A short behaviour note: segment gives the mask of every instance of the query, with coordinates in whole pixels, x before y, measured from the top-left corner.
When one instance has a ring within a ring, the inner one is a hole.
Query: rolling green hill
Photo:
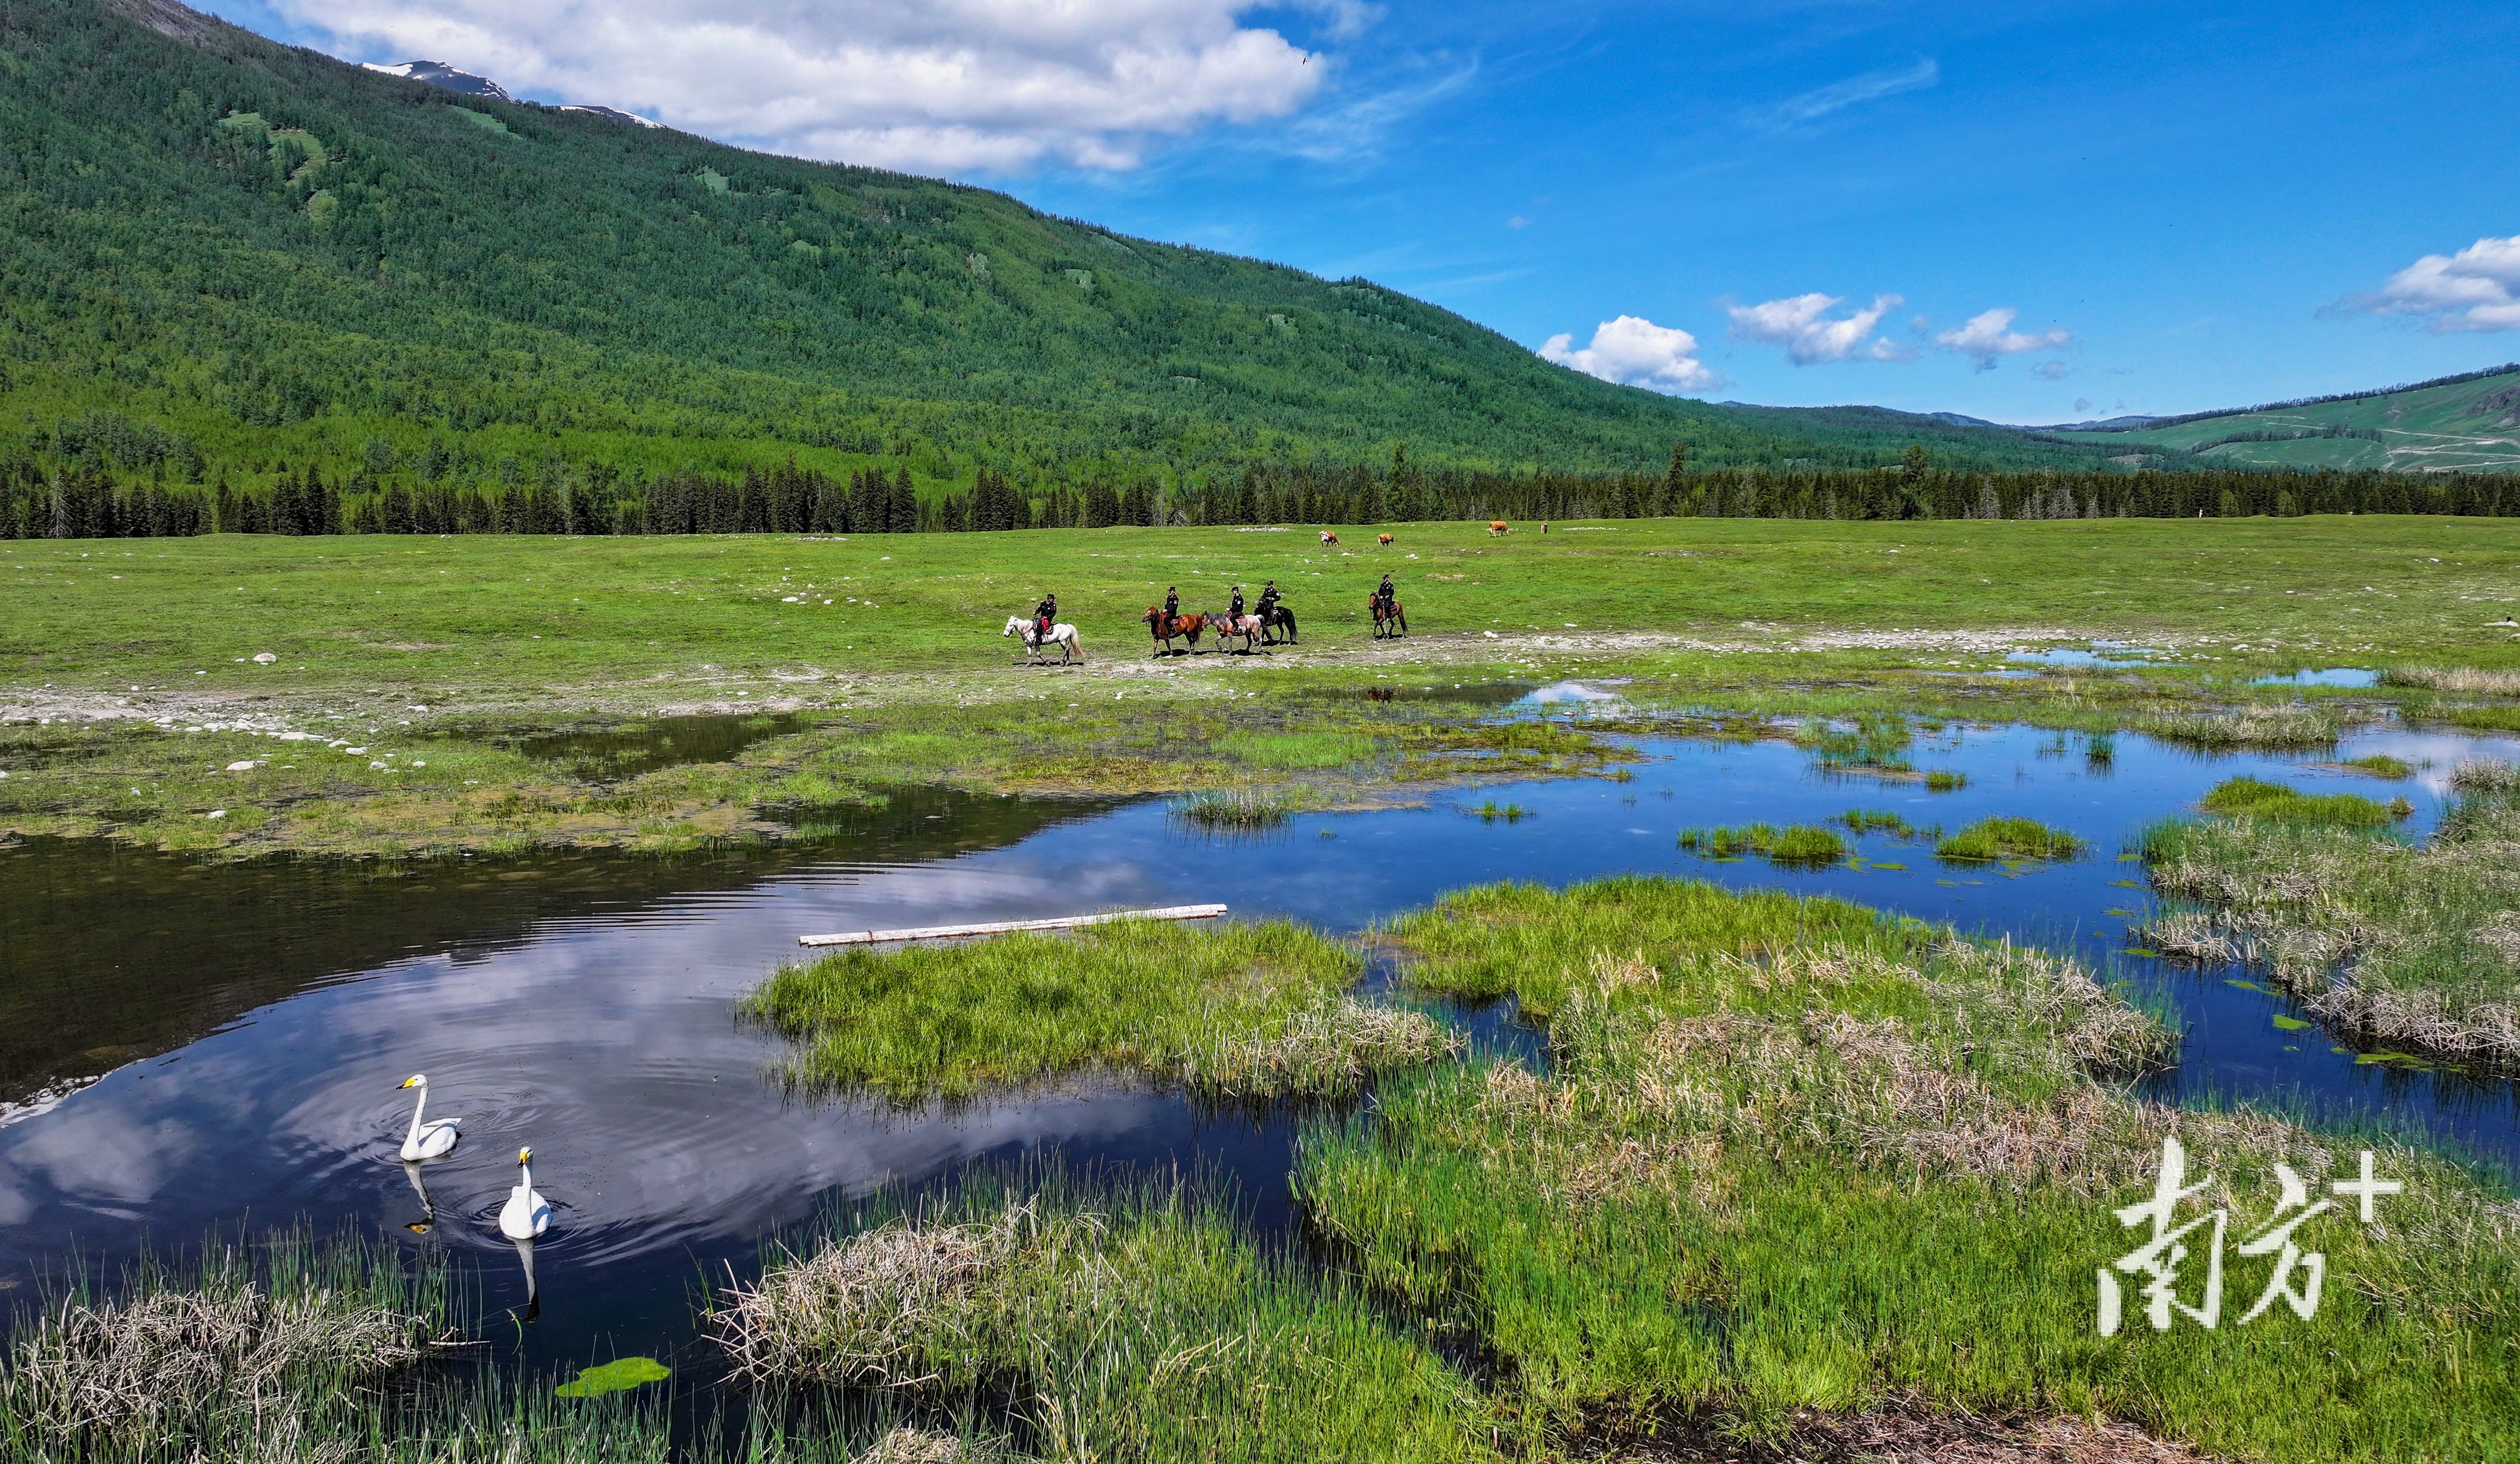
[[[1427,466],[1658,471],[1678,439],[1699,464],[1881,465],[1920,441],[1949,467],[2096,467],[2104,451],[1868,408],[1803,412],[1712,405],[1611,386],[1543,362],[1506,337],[1373,284],[1131,238],[1037,212],[1000,194],[896,174],[764,156],[588,114],[456,95],[274,43],[163,0],[0,0],[0,457],[74,458],[177,480],[270,471],[278,461],[487,482],[532,479],[560,463],[604,462],[630,473],[798,462],[839,474],[873,461],[916,469],[922,495],[993,469],[1027,483],[1173,479],[1260,460],[1384,461],[1398,442]]]
[[[2146,455],[2151,467],[2203,468],[2247,465],[2283,468],[2433,472],[2520,470],[2520,365],[2488,372],[2348,396],[2177,418],[2129,431],[2060,433],[2060,439],[2104,446],[2115,456]]]

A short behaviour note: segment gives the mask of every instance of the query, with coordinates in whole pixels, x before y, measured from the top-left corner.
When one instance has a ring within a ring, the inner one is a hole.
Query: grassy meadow
[[[1476,525],[1396,525],[1388,548],[1353,527],[1331,548],[1309,530],[1128,529],[797,538],[273,537],[1,543],[0,833],[94,835],[234,856],[284,851],[374,855],[561,846],[664,848],[790,835],[820,807],[862,801],[902,782],[1034,793],[1217,793],[1323,806],[1406,796],[1410,785],[1481,774],[1601,769],[1618,754],[1587,736],[1475,725],[1511,689],[1569,676],[1624,676],[1631,708],[1755,733],[1779,716],[2012,717],[2093,730],[2133,727],[2208,745],[2321,746],[2354,705],[2392,699],[2412,714],[2473,725],[2520,713],[2493,681],[2520,667],[2512,618],[2520,526],[2488,520],[2336,518],[2253,521],[1816,523],[1685,519],[1520,526],[1498,539]],[[662,715],[779,714],[772,734],[730,755],[616,776],[533,753],[534,737],[559,731],[636,733]],[[1260,655],[1155,658],[1137,617],[1174,584],[1193,611],[1275,578],[1299,618],[1301,643]],[[2160,647],[2178,667],[1997,678],[2004,649],[2099,641]],[[1056,671],[1024,665],[1001,626],[1050,589],[1083,633],[1087,664]],[[2260,672],[2337,663],[2428,670],[2372,694],[2244,686]],[[1417,633],[1372,642],[1363,599],[1390,572]]]

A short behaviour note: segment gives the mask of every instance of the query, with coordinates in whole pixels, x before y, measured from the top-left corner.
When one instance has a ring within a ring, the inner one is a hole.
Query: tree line
[[[1688,517],[1838,520],[2175,518],[2374,514],[2520,517],[2520,475],[2244,470],[1994,473],[1942,469],[1919,447],[1896,467],[1868,469],[1692,467],[1682,445],[1661,475],[1508,474],[1418,469],[1400,449],[1388,465],[1255,464],[1234,476],[1170,484],[1022,485],[983,468],[969,488],[921,495],[909,470],[863,469],[841,477],[791,464],[731,476],[689,471],[646,479],[598,462],[516,483],[467,484],[283,468],[266,484],[169,485],[159,478],[122,483],[93,465],[46,471],[26,457],[0,464],[0,538],[182,536],[205,533],[629,534],[998,531],[1052,527]]]

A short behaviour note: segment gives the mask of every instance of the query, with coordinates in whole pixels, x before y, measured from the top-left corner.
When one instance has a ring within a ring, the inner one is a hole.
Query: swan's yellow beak
[[[423,1079],[417,1075],[405,1080],[397,1086],[405,1090],[421,1083]]]
[[[520,1165],[528,1163],[530,1159],[530,1147],[521,1149],[520,1148],[518,1160]]]

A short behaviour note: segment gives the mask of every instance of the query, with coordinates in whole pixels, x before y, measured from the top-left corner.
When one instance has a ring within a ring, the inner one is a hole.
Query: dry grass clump
[[[2520,788],[2520,767],[2508,761],[2498,759],[2467,759],[2455,765],[2451,776],[2451,787],[2461,794],[2507,793]]]
[[[919,1228],[899,1221],[766,1267],[759,1283],[728,1289],[710,1317],[712,1335],[727,1353],[732,1373],[754,1382],[800,1382],[897,1389],[934,1381],[925,1363],[935,1332],[1012,1258],[1018,1244],[1038,1226],[1033,1207],[1018,1203],[986,1223]]]
[[[1462,1039],[1422,1012],[1369,1004],[1344,996],[1337,1001],[1291,1013],[1281,1030],[1225,1037],[1182,1054],[1177,1070],[1183,1081],[1195,1089],[1225,1097],[1249,1098],[1287,1095],[1326,1095],[1356,1091],[1376,1071],[1429,1064],[1458,1054]]]
[[[2136,729],[2161,739],[2208,749],[2267,748],[2272,749],[2320,748],[2332,745],[2340,735],[2341,723],[2335,712],[2304,704],[2253,705],[2228,710],[2156,713],[2137,720]]]
[[[934,1433],[903,1425],[888,1432],[871,1447],[855,1456],[851,1464],[972,1464],[1003,1458],[1002,1454],[951,1435]]]
[[[302,1237],[280,1237],[253,1257],[233,1246],[215,1248],[187,1275],[147,1268],[128,1277],[120,1297],[104,1301],[77,1290],[58,1297],[19,1323],[8,1350],[8,1372],[0,1395],[8,1429],[78,1454],[156,1450],[189,1439],[199,1448],[247,1439],[286,1445],[276,1457],[318,1457],[333,1446],[308,1436],[340,1424],[361,1389],[453,1345],[435,1290],[406,1285],[390,1255],[375,1256],[348,1244],[319,1249]]]
[[[2460,694],[2520,696],[2520,670],[2492,670],[2477,668],[2406,665],[2384,668],[2379,678],[2381,685]]]

